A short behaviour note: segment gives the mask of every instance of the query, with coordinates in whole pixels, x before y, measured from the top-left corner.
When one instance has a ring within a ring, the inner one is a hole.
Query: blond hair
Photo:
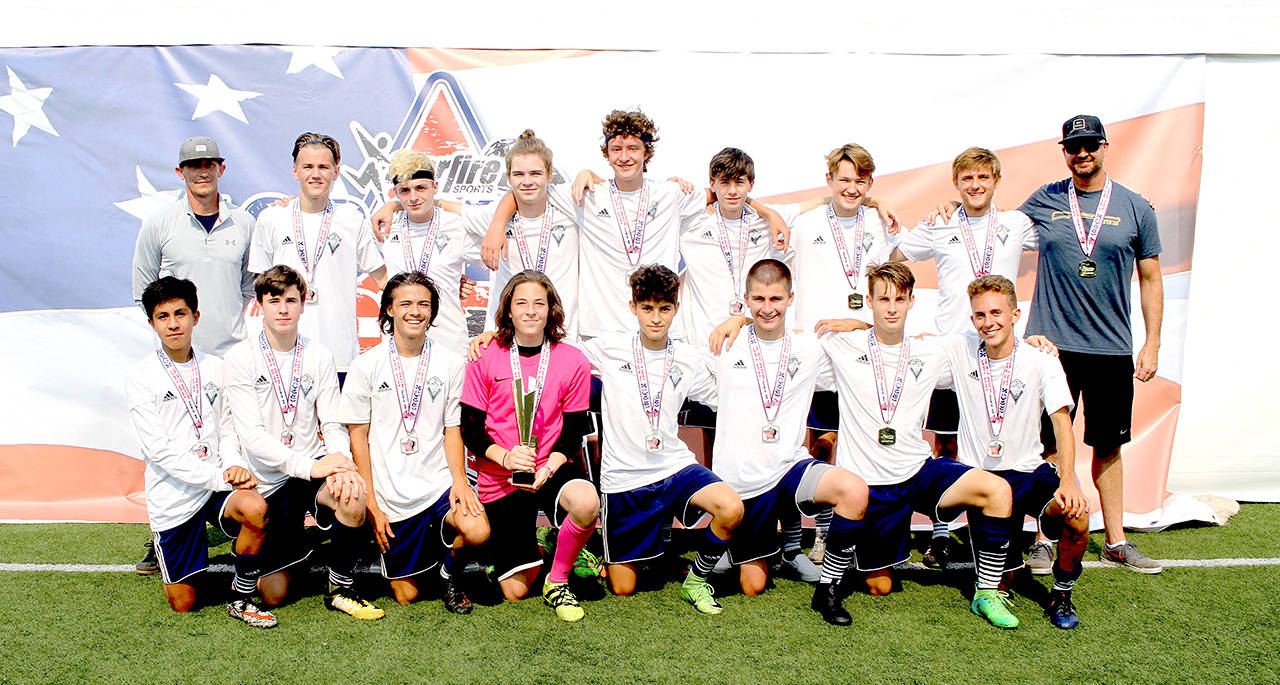
[[[1001,172],[1001,166],[998,157],[990,150],[979,147],[970,147],[955,157],[952,167],[952,173],[953,181],[959,176],[962,171],[990,168],[994,177],[999,180]]]
[[[391,159],[388,169],[388,177],[394,185],[410,180],[414,173],[418,171],[424,171],[431,172],[434,179],[435,165],[429,156],[415,149],[405,148],[395,152]]]
[[[506,153],[505,162],[508,174],[510,174],[512,161],[517,155],[535,155],[541,159],[548,175],[552,175],[552,151],[541,139],[536,136],[532,129],[526,129],[511,146]]]
[[[874,161],[868,151],[859,144],[849,143],[833,150],[826,156],[828,174],[834,176],[837,172],[840,162],[847,160],[852,164],[859,175],[871,175],[875,169]]]

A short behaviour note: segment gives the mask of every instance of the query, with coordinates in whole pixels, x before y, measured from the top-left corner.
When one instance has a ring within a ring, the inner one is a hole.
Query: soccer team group
[[[830,198],[774,208],[751,200],[755,163],[741,150],[726,147],[709,162],[709,190],[644,176],[658,140],[655,124],[641,112],[614,111],[604,119],[602,151],[614,175],[608,181],[584,170],[569,187],[552,185],[552,152],[528,130],[506,151],[507,195],[488,206],[463,206],[437,200],[434,162],[420,151],[400,150],[389,163],[395,198],[371,217],[329,197],[341,162],[332,137],[303,133],[292,148],[298,195],[252,217],[217,192],[226,164],[214,141],[197,136],[181,144],[177,169],[186,193],[142,225],[135,250],[133,290],[162,344],[126,374],[127,397],[146,463],[146,499],[153,540],[139,570],[159,570],[170,606],[184,612],[197,604],[196,576],[208,566],[207,523],[235,539],[230,614],[256,627],[272,627],[298,564],[308,559],[307,514],[327,535],[328,607],[367,621],[385,614],[355,589],[356,557],[372,536],[395,601],[412,603],[435,572],[446,608],[460,614],[473,608],[457,577],[471,560],[487,566],[507,601],[539,593],[562,621],[580,621],[585,611],[568,584],[570,576],[603,576],[614,595],[630,595],[663,551],[674,519],[689,527],[706,517],[680,596],[703,614],[722,612],[707,577],[728,565],[747,596],[762,593],[778,567],[816,584],[811,607],[831,625],[852,623],[841,599],[855,585],[877,596],[894,590],[892,568],[909,558],[912,511],[936,521],[925,564],[944,567],[953,551],[947,525],[966,513],[976,578],[970,610],[1002,629],[1020,624],[1001,579],[1024,565],[1022,549],[1010,548],[1028,515],[1039,523],[1026,566],[1054,578],[1045,613],[1059,629],[1079,624],[1071,598],[1089,538],[1089,506],[1076,480],[1072,421],[1080,397],[1106,534],[1101,561],[1152,574],[1162,568],[1124,539],[1120,448],[1129,441],[1134,382],[1156,373],[1162,301],[1156,216],[1149,204],[1102,171],[1108,145],[1101,121],[1083,114],[1063,123],[1061,147],[1071,177],[1039,188],[1017,211],[995,209],[1001,162],[988,150],[970,147],[952,163],[958,202],[944,202],[914,229],[900,230],[895,212],[870,198],[875,163],[864,147],[847,143],[825,157]],[[905,262],[935,259],[939,285],[935,337],[903,334],[916,280]],[[465,265],[482,262],[494,271],[486,332],[470,340],[460,296],[469,290]],[[367,274],[380,286],[380,345],[359,354],[355,310],[357,281]],[[1024,250],[1040,251],[1025,340],[1014,331],[1021,315],[1013,282]],[[1147,336],[1134,363],[1129,301],[1135,265]],[[706,427],[708,469],[680,439],[680,423]],[[246,337],[243,309],[250,297],[261,305],[263,331]],[[801,514],[819,521],[814,551],[801,553]],[[599,435],[599,468],[583,458],[584,437]],[[586,548],[599,527],[603,562]],[[553,527],[537,528],[539,510]]]

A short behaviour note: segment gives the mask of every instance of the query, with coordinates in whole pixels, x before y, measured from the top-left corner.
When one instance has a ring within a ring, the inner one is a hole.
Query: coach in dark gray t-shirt
[[[1100,561],[1143,573],[1159,573],[1163,566],[1142,554],[1126,541],[1123,525],[1123,468],[1120,456],[1121,446],[1130,441],[1134,378],[1144,382],[1153,378],[1157,368],[1163,295],[1159,258],[1161,247],[1155,212],[1146,200],[1111,180],[1102,168],[1109,145],[1101,122],[1094,116],[1078,115],[1063,123],[1061,146],[1071,177],[1039,188],[1021,207],[1038,231],[1040,257],[1027,334],[1042,334],[1058,346],[1073,400],[1084,397],[1084,442],[1093,448],[1092,476],[1099,493],[1106,538]],[[1146,339],[1134,366],[1130,312],[1130,289],[1135,264],[1138,272]],[[1037,541],[1027,562],[1033,573],[1050,573],[1053,551],[1046,540]],[[1052,428],[1046,420],[1041,438],[1049,455],[1057,452]]]

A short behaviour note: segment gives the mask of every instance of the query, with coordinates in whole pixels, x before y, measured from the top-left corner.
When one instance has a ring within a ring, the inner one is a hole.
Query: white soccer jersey
[[[371,273],[384,265],[369,222],[354,203],[334,203],[333,215],[320,260],[316,264],[317,240],[321,229],[323,213],[312,214],[300,213],[308,264],[315,266],[314,276],[304,267],[297,248],[292,214],[298,203],[296,199],[286,207],[270,206],[259,215],[250,252],[249,270],[260,274],[277,264],[287,265],[300,272],[316,295],[315,300],[305,305],[306,315],[300,319],[299,333],[322,344],[332,352],[339,372],[346,372],[359,349],[356,325],[356,287],[361,275]]]
[[[866,273],[869,265],[886,262],[896,242],[896,236],[889,236],[875,209],[859,207],[864,220],[861,262],[852,278],[853,286],[845,273],[828,217],[828,204],[803,213],[796,218],[789,243],[795,255],[793,265],[793,288],[795,293],[794,326],[811,332],[818,321],[826,319],[853,318],[871,324],[870,299],[866,284]],[[856,217],[837,220],[841,226],[850,261],[850,267],[854,266],[855,252]],[[849,308],[849,296],[855,293],[862,295],[864,305],[859,309]]]
[[[974,263],[984,267],[986,242],[989,234],[991,217],[997,217],[993,241],[993,255],[988,273],[999,275],[1016,282],[1023,250],[1038,250],[1037,232],[1027,216],[1019,211],[988,212],[984,217],[967,219],[973,238],[974,253],[972,257],[960,226],[960,212],[955,212],[948,224],[933,226],[924,223],[900,236],[899,249],[911,261],[935,260],[939,284],[939,297],[935,321],[938,334],[957,334],[971,331],[970,317],[971,311],[966,287],[976,278]]]
[[[534,217],[520,217],[518,221],[528,252],[529,261],[527,268],[515,235],[508,224],[507,233],[507,257],[491,275],[489,304],[486,314],[485,330],[495,330],[494,317],[502,290],[513,274],[536,266],[544,225],[548,228],[547,254],[544,272],[555,287],[565,311],[566,342],[574,342],[577,337],[579,258],[578,210],[566,186],[549,186],[547,193],[551,213]],[[476,240],[481,242],[488,230],[496,204],[464,207],[463,217]]]
[[[831,382],[831,363],[813,334],[802,332],[788,332],[791,348],[784,374],[785,378],[781,405],[768,411],[779,430],[776,442],[765,442],[762,435],[767,420],[747,328],[743,328],[731,346],[717,357],[714,364],[719,405],[712,463],[714,472],[735,489],[744,500],[757,496],[774,487],[794,464],[811,456],[804,446],[807,419],[814,389],[820,378],[826,386]],[[782,340],[770,341],[760,340],[760,349],[768,387],[773,391],[784,345]]]
[[[673,340],[671,369],[662,390],[658,430],[661,437],[661,450],[649,452],[645,443],[652,431],[641,400],[633,348],[637,333],[622,333],[591,339],[580,346],[602,382],[603,441],[601,465],[601,490],[606,493],[623,492],[657,482],[696,462],[695,456],[678,437],[677,415],[686,398],[712,405],[716,402],[714,379],[709,367],[709,354],[689,344]],[[665,350],[657,351],[643,350],[650,393],[657,395],[664,368]]]
[[[758,261],[769,258],[790,262],[792,251],[781,252],[774,248],[768,221],[753,210],[748,210],[745,231],[741,221],[723,220],[725,236],[733,258],[733,277],[721,243],[721,224],[718,213],[703,212],[694,219],[689,229],[680,237],[680,253],[685,265],[680,301],[680,316],[683,320],[685,339],[699,346],[708,339],[712,329],[731,315],[731,301],[744,302],[746,272]],[[772,208],[781,213],[786,224],[790,225],[798,214],[796,205]],[[749,317],[745,310],[737,313]]]
[[[272,374],[263,353],[260,334],[237,344],[227,355],[224,364],[227,399],[244,452],[259,483],[258,490],[265,496],[270,495],[291,477],[309,479],[314,461],[327,454],[338,453],[351,456],[347,428],[337,419],[340,395],[333,355],[322,345],[299,336],[297,349],[302,349],[302,364],[298,378],[297,408],[290,425],[285,423]],[[282,389],[287,399],[290,389],[296,351],[280,352],[271,350]],[[283,444],[282,437],[287,430],[291,437],[290,446]]]
[[[194,389],[194,376],[198,366],[200,386],[196,393],[203,425],[198,434],[181,393],[169,376],[157,355],[164,351],[150,353],[132,367],[124,380],[132,423],[137,433],[145,463],[145,489],[150,529],[157,532],[175,527],[198,513],[213,491],[225,491],[233,489],[224,479],[224,471],[233,466],[249,467],[241,453],[229,407],[224,398],[223,362],[218,357],[195,352],[194,363],[174,364],[185,387]],[[208,452],[201,458],[194,450],[202,440]]]
[[[440,216],[426,273],[437,286],[440,298],[439,311],[433,323],[430,336],[435,343],[458,354],[464,354],[469,340],[466,316],[459,297],[460,280],[468,263],[480,264],[480,246],[460,216],[437,208],[432,214]],[[430,223],[418,224],[405,221],[403,212],[398,212],[392,223],[390,234],[380,246],[388,277],[420,268],[424,249],[430,233]],[[407,264],[404,248],[406,229],[412,252],[413,266]]]
[[[868,346],[869,330],[824,335],[821,339],[822,347],[831,360],[839,402],[839,438],[836,451],[836,465],[861,476],[868,485],[898,484],[913,476],[933,453],[921,434],[932,391],[949,372],[948,359],[939,348],[935,338],[907,339],[910,355],[899,402],[889,422],[883,419],[877,392],[877,383]],[[882,345],[878,345],[884,367],[886,395],[891,395],[902,345]],[[895,442],[891,445],[881,445],[877,435],[886,426],[895,430]]]
[[[369,445],[374,491],[378,505],[392,523],[404,520],[428,508],[453,484],[444,449],[443,429],[460,425],[460,403],[464,374],[464,358],[436,344],[431,345],[419,415],[413,430],[417,438],[417,452],[407,455],[402,449],[402,441],[407,437],[388,351],[388,342],[384,342],[361,354],[352,365],[343,387],[338,419],[348,424],[369,424]],[[407,394],[411,394],[420,359],[400,357]]]
[[[638,265],[661,264],[678,273],[680,258],[680,235],[685,225],[706,210],[705,194],[701,190],[685,195],[675,182],[646,180],[648,206],[639,258],[629,258],[624,246],[623,230],[618,221],[609,182],[598,184],[585,197],[583,207],[578,209],[581,232],[579,246],[579,299],[578,330],[583,337],[592,337],[634,330],[635,323],[628,306],[631,294],[627,278]],[[625,225],[628,231],[634,229],[642,192],[619,193],[625,216]],[[672,337],[682,337],[682,323],[678,317],[673,323]]]
[[[1073,406],[1071,394],[1061,365],[1057,358],[1025,343],[1018,344],[1004,419],[999,438],[1003,446],[999,457],[992,457],[989,452],[989,444],[994,438],[988,419],[988,408],[979,367],[978,350],[980,339],[976,332],[939,337],[939,345],[948,359],[960,409],[958,459],[965,464],[988,470],[1034,471],[1042,462],[1043,445],[1040,440],[1041,415]],[[990,361],[991,382],[997,398],[1009,358]]]

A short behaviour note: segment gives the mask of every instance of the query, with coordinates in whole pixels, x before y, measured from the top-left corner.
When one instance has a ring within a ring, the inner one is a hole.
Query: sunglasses
[[[1063,143],[1064,150],[1069,154],[1074,155],[1079,153],[1082,149],[1087,152],[1091,153],[1095,152],[1101,147],[1102,141],[1097,139],[1091,139],[1083,141],[1071,141]]]

